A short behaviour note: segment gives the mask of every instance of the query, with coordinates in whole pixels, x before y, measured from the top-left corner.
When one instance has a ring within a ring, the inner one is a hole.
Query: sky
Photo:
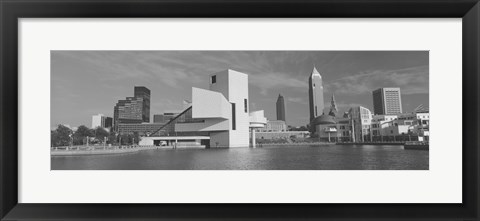
[[[191,87],[208,89],[208,75],[228,68],[248,74],[249,78],[249,93],[250,111],[264,110],[268,120],[276,120],[275,104],[279,93],[284,96],[286,104],[286,120],[288,125],[301,126],[307,125],[309,120],[308,87],[308,78],[312,72],[314,65],[322,76],[324,86],[325,114],[329,110],[332,93],[334,93],[339,113],[343,113],[353,106],[363,106],[373,111],[372,91],[382,87],[400,87],[402,95],[403,112],[412,112],[419,104],[429,107],[429,51],[51,51],[51,128],[61,123],[74,127],[85,125],[90,127],[92,115],[101,114],[112,117],[114,107],[117,101],[133,95],[134,86],[145,86],[151,90],[151,122],[154,114],[182,110],[182,100],[191,100]]]

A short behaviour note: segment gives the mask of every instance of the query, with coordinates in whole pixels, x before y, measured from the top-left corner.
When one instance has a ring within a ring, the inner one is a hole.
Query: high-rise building
[[[309,78],[309,95],[310,117],[310,122],[311,122],[317,117],[323,114],[324,107],[323,88],[323,82],[322,78],[320,74],[316,69],[315,66]]]
[[[97,115],[93,115],[92,117],[92,121],[91,128],[103,127],[104,123],[104,118],[103,114],[99,114]]]
[[[93,115],[92,117],[92,121],[91,128],[95,128],[99,127],[106,128],[111,128],[112,126],[112,119],[111,117],[107,117],[102,114],[97,114],[99,115]]]
[[[135,86],[134,89],[134,97],[137,98],[141,98],[143,99],[142,108],[142,121],[147,123],[150,122],[150,90],[147,88],[143,86]]]
[[[105,117],[104,124],[104,128],[112,128],[113,126],[113,118],[111,117]]]
[[[373,91],[372,94],[373,98],[374,114],[379,115],[386,115],[397,114],[402,113],[402,109],[401,94],[400,88],[380,88],[378,89]]]
[[[286,110],[284,98],[280,93],[277,99],[276,106],[276,108],[277,120],[286,121]]]
[[[150,90],[143,86],[134,86],[134,97],[128,97],[124,100],[118,100],[118,101],[114,108],[114,112],[113,123],[114,131],[118,131],[118,124],[132,123],[139,124],[137,123],[147,122],[147,124],[150,120]]]
[[[115,106],[114,109],[114,131],[118,131],[118,125],[121,123],[142,123],[143,121],[142,111],[143,109],[143,98],[139,97],[128,97],[124,100],[119,100]]]

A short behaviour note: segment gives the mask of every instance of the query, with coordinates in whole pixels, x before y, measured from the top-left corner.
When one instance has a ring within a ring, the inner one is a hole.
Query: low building
[[[287,131],[287,126],[285,122],[286,121],[278,120],[268,120],[266,126],[263,128],[256,129],[258,133],[259,132],[283,132]]]
[[[378,136],[385,135],[384,133],[384,129],[390,126],[391,122],[399,118],[398,117],[397,115],[374,115],[372,119],[371,124],[372,136]]]
[[[118,131],[116,131],[120,134],[133,134],[137,133],[141,136],[143,136],[160,135],[159,130],[161,128],[166,124],[152,123],[142,123],[128,124],[124,124],[120,123],[118,126]]]
[[[395,115],[374,115],[372,122],[372,129],[373,141],[389,141],[424,140],[428,140],[429,134],[429,112],[414,112],[412,113],[406,113]]]
[[[337,128],[337,122],[335,121],[335,117],[328,115],[324,114],[320,116],[315,118],[312,122],[313,126],[315,127],[315,131],[316,135],[320,141],[331,142],[335,142],[338,140],[339,134]]]
[[[278,139],[300,138],[305,138],[309,137],[310,132],[308,131],[283,131],[281,132],[256,132],[256,133],[255,137],[258,139],[269,139],[273,140]]]

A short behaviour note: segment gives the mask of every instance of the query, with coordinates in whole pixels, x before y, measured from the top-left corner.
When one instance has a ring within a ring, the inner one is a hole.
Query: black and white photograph
[[[50,148],[51,170],[429,170],[430,115],[429,110],[429,51],[169,51],[115,51],[51,50],[50,55],[51,85],[50,114],[51,144]]]

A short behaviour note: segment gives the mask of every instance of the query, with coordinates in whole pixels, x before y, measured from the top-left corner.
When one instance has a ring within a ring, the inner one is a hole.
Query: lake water
[[[167,149],[145,150],[132,153],[112,155],[56,156],[51,156],[51,170],[57,170],[429,170],[429,151],[411,150],[404,150],[402,146],[394,145],[390,146],[358,145],[324,145],[322,146],[272,146],[257,148],[206,149]]]

